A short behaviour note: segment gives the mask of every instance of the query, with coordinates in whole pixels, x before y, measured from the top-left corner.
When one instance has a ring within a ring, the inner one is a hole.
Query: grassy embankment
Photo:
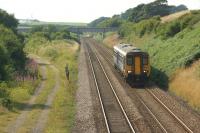
[[[47,127],[45,128],[45,132],[70,132],[70,130],[73,124],[74,119],[75,107],[75,103],[74,99],[75,93],[77,86],[76,87],[78,69],[77,66],[77,56],[78,52],[77,52],[79,47],[74,41],[58,40],[53,41],[49,42],[43,38],[38,37],[38,38],[31,38],[27,44],[26,52],[27,50],[29,53],[37,55],[44,59],[48,60],[50,62],[58,69],[59,76],[60,82],[59,80],[60,86],[58,92],[57,92],[51,108],[51,110],[49,114],[49,118],[47,123]],[[65,71],[65,65],[67,64],[69,65],[70,73],[70,80],[68,81],[66,80]],[[48,81],[51,82],[55,83],[55,82],[54,78],[53,81]]]
[[[193,12],[184,15],[174,20],[170,20],[170,22],[164,23],[157,17],[146,20],[140,21],[139,23],[135,23],[128,22],[121,25],[119,32],[120,38],[118,37],[117,39],[124,42],[132,43],[146,51],[150,54],[152,67],[151,80],[152,80],[162,87],[168,89],[172,92],[181,97],[190,105],[194,108],[198,110],[200,109],[200,91],[198,86],[200,82],[198,76],[200,64],[198,63],[191,65],[200,58],[200,11],[191,11]],[[109,43],[108,40],[113,38],[117,34],[111,35],[107,38],[107,42],[105,38],[103,43]]]

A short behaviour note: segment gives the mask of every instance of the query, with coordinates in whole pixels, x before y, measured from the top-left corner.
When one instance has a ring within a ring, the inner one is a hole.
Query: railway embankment
[[[121,25],[118,33],[111,33],[107,34],[103,41],[105,45],[111,48],[115,44],[113,43],[125,42],[133,44],[143,49],[149,53],[151,58],[152,71],[151,74],[151,80],[162,88],[171,92],[188,103],[191,106],[197,110],[199,110],[200,106],[199,99],[199,89],[195,89],[199,86],[199,70],[200,65],[198,62],[200,55],[200,20],[200,11],[191,11],[177,18],[172,19],[170,22],[164,23],[158,18],[152,18],[135,23],[125,23]]]
[[[122,100],[122,104],[126,102],[125,106],[124,106],[127,113],[129,114],[129,109],[131,108],[127,108],[126,104],[129,106],[128,102],[126,98],[130,97],[133,104],[129,105],[134,105],[142,116],[143,117],[139,117],[138,113],[134,112],[137,110],[131,109],[131,113],[135,114],[134,115],[128,115],[130,119],[134,121],[134,124],[137,128],[144,129],[144,124],[140,123],[142,119],[136,119],[144,117],[145,119],[145,125],[149,126],[152,132],[161,132],[161,130],[165,132],[185,132],[182,130],[185,130],[189,132],[194,131],[192,132],[197,132],[199,131],[198,126],[199,125],[194,123],[199,123],[199,116],[187,107],[183,106],[179,101],[167,93],[159,89],[154,86],[150,88],[151,87],[143,88],[133,88],[125,83],[122,78],[116,71],[113,66],[112,55],[112,51],[108,49],[104,46],[94,40],[90,39],[88,39],[88,43],[87,44],[91,43],[92,50],[97,51],[99,58],[102,62],[102,64],[105,68],[105,70],[114,86],[115,83],[123,85],[122,90],[126,92],[126,96],[121,97],[121,94],[125,94],[120,90],[121,86],[118,91],[117,87],[115,87],[115,89],[119,95],[120,99]],[[115,79],[116,77],[118,81],[113,80]],[[176,124],[176,126],[173,125]],[[159,107],[159,112],[158,110]],[[162,107],[162,112],[161,110]],[[167,115],[162,115],[165,114]]]

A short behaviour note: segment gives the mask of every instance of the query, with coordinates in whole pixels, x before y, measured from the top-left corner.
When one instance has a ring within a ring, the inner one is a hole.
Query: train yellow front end
[[[148,78],[150,74],[150,62],[148,53],[142,51],[136,47],[131,46],[133,45],[127,44],[119,44],[114,46],[114,66],[122,73],[123,77],[130,81],[137,82],[145,82]]]

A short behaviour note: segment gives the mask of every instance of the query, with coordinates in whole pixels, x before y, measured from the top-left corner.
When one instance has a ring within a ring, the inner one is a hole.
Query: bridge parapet
[[[67,29],[71,32],[72,32],[80,34],[80,33],[87,32],[99,32],[103,33],[108,32],[113,32],[118,30],[118,28],[110,28],[112,27],[108,28],[102,28],[88,27],[71,27]]]

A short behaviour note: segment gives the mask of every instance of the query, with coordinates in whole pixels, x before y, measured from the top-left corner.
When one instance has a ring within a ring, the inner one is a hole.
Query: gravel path
[[[46,69],[45,65],[43,65],[41,66],[42,72],[41,70],[42,74],[42,81],[40,85],[36,89],[33,95],[29,101],[28,102],[24,109],[21,113],[16,120],[16,121],[13,122],[9,125],[8,126],[6,130],[8,130],[5,132],[11,133],[15,133],[24,122],[25,121],[28,114],[31,110],[34,104],[37,97],[40,93],[44,87],[46,78]]]
[[[55,71],[56,77],[55,75],[55,80],[56,82],[54,87],[51,92],[48,96],[47,100],[45,104],[45,106],[39,117],[39,119],[37,121],[36,125],[33,129],[33,133],[42,133],[45,127],[46,123],[48,119],[48,115],[50,110],[50,105],[51,107],[52,103],[57,91],[58,91],[59,87],[59,73],[57,69],[56,67],[55,69],[55,67],[51,65],[50,67]]]
[[[97,131],[95,125],[93,107],[91,93],[91,88],[90,88],[88,72],[88,67],[86,61],[85,50],[82,44],[79,58],[79,64],[78,83],[78,89],[76,93],[76,110],[77,110],[75,118],[75,125],[73,131],[75,133],[96,133]]]

